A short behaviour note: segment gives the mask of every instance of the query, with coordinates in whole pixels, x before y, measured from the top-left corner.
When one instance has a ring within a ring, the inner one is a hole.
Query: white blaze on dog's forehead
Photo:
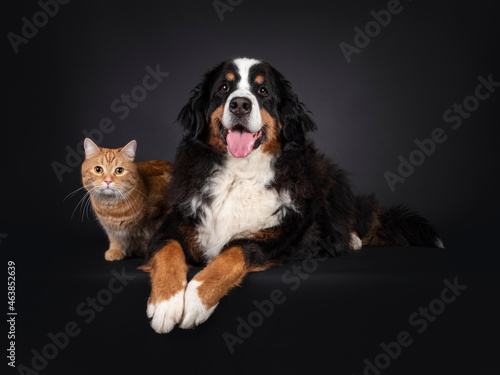
[[[259,108],[259,104],[254,94],[251,90],[250,79],[250,71],[253,66],[261,62],[258,60],[246,58],[239,58],[232,61],[237,68],[237,72],[240,77],[240,79],[236,88],[226,99],[226,104],[231,103],[233,98],[240,97],[249,99],[252,105],[252,108],[242,124],[249,132],[254,133],[260,130],[262,126],[262,120]],[[228,129],[232,129],[236,125],[241,122],[242,119],[232,114],[228,105],[225,104],[222,119],[222,125]]]
[[[255,65],[260,63],[260,61],[255,59],[247,58],[236,58],[233,62],[236,66],[238,70],[238,74],[240,75],[240,80],[238,83],[238,89],[250,89],[250,71],[251,67]]]

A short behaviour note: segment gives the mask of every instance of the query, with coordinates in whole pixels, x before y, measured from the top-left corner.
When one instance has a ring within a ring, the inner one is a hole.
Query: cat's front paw
[[[110,249],[106,251],[105,255],[105,259],[108,261],[112,261],[121,260],[125,258],[125,253],[123,250],[119,249]]]

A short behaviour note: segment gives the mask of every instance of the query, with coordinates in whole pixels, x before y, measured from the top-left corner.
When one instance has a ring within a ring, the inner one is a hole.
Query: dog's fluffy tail
[[[381,208],[373,195],[360,195],[355,198],[355,205],[356,209],[355,216],[354,230],[360,238],[364,246],[391,246],[389,245],[432,247],[437,248],[444,248],[443,243],[434,227],[426,219],[402,205],[396,205],[390,208],[386,209]]]

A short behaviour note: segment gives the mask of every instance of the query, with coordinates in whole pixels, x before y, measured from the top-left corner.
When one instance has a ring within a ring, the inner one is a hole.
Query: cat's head
[[[116,149],[109,149],[100,147],[87,137],[84,142],[85,159],[82,165],[82,181],[85,188],[90,192],[93,197],[102,198],[112,198],[123,199],[136,187],[138,179],[140,178],[135,161],[135,154],[138,143],[134,140],[130,142],[124,147]]]

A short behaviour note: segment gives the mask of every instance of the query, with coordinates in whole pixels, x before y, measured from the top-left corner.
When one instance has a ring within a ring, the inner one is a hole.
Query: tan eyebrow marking
[[[230,81],[234,81],[235,80],[235,76],[232,72],[228,72],[227,74],[226,72],[225,78]]]
[[[264,81],[264,77],[261,75],[259,75],[255,77],[254,82],[259,83],[257,84],[262,84]]]

